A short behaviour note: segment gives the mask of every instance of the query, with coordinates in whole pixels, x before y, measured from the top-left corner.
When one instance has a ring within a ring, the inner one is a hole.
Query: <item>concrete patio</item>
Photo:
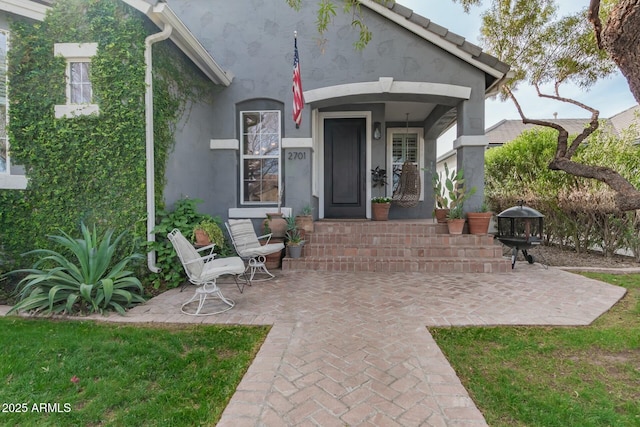
[[[233,282],[220,285],[225,295],[237,301],[233,309],[220,315],[192,317],[180,313],[180,305],[192,295],[192,289],[169,291],[130,311],[125,317],[114,315],[99,319],[117,322],[171,322],[176,323],[271,324],[273,328],[223,414],[218,426],[483,426],[488,425],[427,330],[431,326],[494,325],[588,325],[618,301],[625,293],[624,289],[557,269],[519,263],[513,272],[493,274],[352,273],[330,272],[279,272],[276,280],[256,283],[241,295]]]

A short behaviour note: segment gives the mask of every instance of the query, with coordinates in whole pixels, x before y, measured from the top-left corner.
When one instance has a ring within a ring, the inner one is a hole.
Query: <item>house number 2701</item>
[[[306,152],[289,152],[288,155],[288,160],[302,160],[306,159]]]

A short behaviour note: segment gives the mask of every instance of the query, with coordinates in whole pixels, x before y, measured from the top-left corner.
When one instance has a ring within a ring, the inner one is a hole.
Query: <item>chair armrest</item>
[[[205,263],[214,259],[216,255],[217,254],[209,254],[211,255],[206,255],[200,258],[189,261],[183,263],[184,265],[188,265],[192,263],[201,262],[199,261],[205,262]]]
[[[215,248],[215,243],[212,243],[212,244],[196,249],[198,253],[199,252],[209,249],[213,250],[214,246]]]
[[[266,244],[270,244],[269,243],[272,236],[272,233],[270,233],[258,237],[258,241],[259,240],[266,238],[267,239]]]
[[[203,262],[207,262],[213,259],[215,259],[214,258],[216,254],[214,253],[215,243],[212,243],[212,244],[202,247],[196,250],[198,253],[207,251],[208,249],[209,253],[205,255],[204,254],[202,258]]]

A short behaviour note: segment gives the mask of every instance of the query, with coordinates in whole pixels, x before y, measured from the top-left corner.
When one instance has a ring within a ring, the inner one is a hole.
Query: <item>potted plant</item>
[[[306,233],[314,233],[314,225],[311,206],[307,205],[302,209],[300,214],[295,217],[295,221],[297,228],[302,230]]]
[[[479,235],[484,235],[488,234],[489,225],[493,214],[490,210],[485,202],[483,202],[482,205],[474,210],[467,213],[467,218],[469,233]]]
[[[461,234],[465,221],[463,207],[465,201],[475,193],[476,188],[474,187],[467,191],[464,185],[464,175],[462,169],[449,173],[447,165],[445,163],[445,176],[447,176],[444,185],[446,190],[449,210],[446,221],[449,227],[450,234]],[[453,224],[453,233],[452,230],[452,222]]]
[[[387,181],[386,170],[382,169],[378,166],[377,165],[375,169],[371,169],[371,178],[372,186],[373,188],[380,187],[384,187],[387,185]]]
[[[292,258],[300,258],[302,251],[303,246],[305,242],[302,237],[299,230],[295,228],[286,232],[286,237],[287,241],[286,244],[288,249],[289,257]]]
[[[375,197],[371,199],[372,213],[372,220],[377,221],[387,221],[392,199],[389,197]]]
[[[224,245],[224,236],[222,231],[216,222],[210,219],[204,219],[195,226],[192,232],[191,240],[198,246],[206,246],[214,243],[220,250]]]
[[[447,223],[449,234],[462,234],[465,222],[462,205],[457,205],[449,210],[447,218]]]
[[[277,204],[277,212],[271,213],[267,213],[266,216],[267,217],[263,222],[263,226],[264,230],[269,229],[271,234],[272,234],[272,238],[277,238],[284,239],[287,227],[285,218],[283,216],[281,207],[283,190],[282,188],[278,193]]]
[[[454,200],[457,189],[463,185],[464,181],[462,169],[456,171],[455,169],[450,171],[446,162],[444,165],[444,176],[442,172],[433,174],[432,181],[435,200],[434,215],[438,223],[446,223],[449,210],[453,207],[452,203]]]

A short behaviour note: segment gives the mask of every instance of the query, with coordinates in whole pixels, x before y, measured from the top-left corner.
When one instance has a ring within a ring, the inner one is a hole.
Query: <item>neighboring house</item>
[[[362,17],[373,32],[373,39],[363,51],[354,50],[353,42],[359,37],[348,14],[338,14],[321,44],[317,39],[315,2],[304,2],[301,11],[292,10],[284,0],[255,1],[166,0],[121,0],[146,15],[161,31],[157,43],[167,37],[219,88],[210,103],[193,104],[177,127],[175,147],[168,160],[164,196],[168,206],[183,196],[203,199],[201,210],[223,218],[236,217],[260,218],[277,207],[280,194],[285,211],[296,213],[309,204],[317,218],[371,218],[371,196],[392,195],[393,187],[373,188],[370,171],[378,166],[389,171],[400,169],[404,161],[416,162],[421,170],[422,192],[416,208],[392,207],[390,218],[431,218],[433,206],[431,176],[436,167],[436,139],[455,122],[459,133],[454,145],[460,154],[458,167],[464,167],[468,184],[480,189],[474,197],[481,198],[484,180],[484,150],[488,143],[484,128],[485,97],[497,90],[510,68],[477,46],[395,2],[385,6],[370,0],[361,0]],[[89,61],[98,46],[86,43],[58,46],[55,51],[69,60],[69,98],[67,105],[56,107],[56,117],[97,112],[100,106],[85,103],[82,88],[89,83],[82,64]],[[41,21],[50,1],[0,0],[0,29],[7,28],[7,17],[13,14]],[[305,104],[299,128],[292,119],[292,84],[294,32],[297,32]],[[11,142],[0,134],[0,154],[4,160],[0,170],[0,188],[26,188],[24,170],[12,165],[6,151]]]
[[[488,148],[498,147],[515,139],[525,131],[538,127],[537,125],[529,124],[525,124],[520,120],[512,120],[503,119],[494,125],[486,129],[485,134],[488,141]],[[635,105],[609,118],[601,120],[601,128],[616,135],[621,135],[625,132],[630,131],[637,135],[637,138],[640,142],[640,105]],[[588,124],[589,118],[575,119],[560,119],[555,118],[544,120],[561,125],[567,130],[570,135],[579,134],[585,127]],[[450,167],[457,164],[456,154],[455,150],[451,150],[438,157],[437,171],[444,171],[444,164],[447,163]]]

